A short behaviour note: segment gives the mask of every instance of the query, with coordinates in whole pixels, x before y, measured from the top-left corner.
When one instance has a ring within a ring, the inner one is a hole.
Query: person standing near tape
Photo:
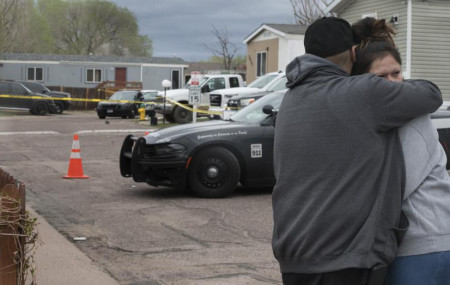
[[[400,211],[404,186],[404,162],[401,147],[396,129],[413,118],[435,111],[442,103],[442,96],[437,86],[426,80],[412,80],[405,82],[390,82],[373,74],[350,76],[355,57],[355,50],[351,25],[341,18],[326,17],[316,21],[307,28],[304,39],[306,54],[295,58],[286,68],[288,90],[278,112],[275,130],[274,153],[274,163],[276,182],[272,196],[274,225],[272,243],[274,255],[280,264],[283,284],[324,285],[382,284],[386,267],[396,256],[398,245],[407,226],[407,221]]]

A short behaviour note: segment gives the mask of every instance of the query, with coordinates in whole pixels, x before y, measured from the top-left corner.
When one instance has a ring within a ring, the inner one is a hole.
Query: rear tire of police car
[[[182,124],[184,124],[192,122],[192,112],[179,106],[175,106],[173,111],[172,114],[173,119],[175,123]]]
[[[192,162],[190,165],[188,178],[189,188],[198,196],[206,198],[220,198],[228,196],[233,193],[237,186],[240,179],[240,165],[233,153],[226,149],[221,147],[211,147],[201,151],[194,157]]]
[[[46,103],[42,102],[36,102],[32,107],[31,111],[33,115],[40,115],[42,116],[47,114],[48,112],[48,107]]]

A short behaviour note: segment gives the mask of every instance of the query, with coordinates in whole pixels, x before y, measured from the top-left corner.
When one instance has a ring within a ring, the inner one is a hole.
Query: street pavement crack
[[[175,232],[180,235],[189,239],[199,244],[204,247],[208,248],[210,247],[207,242],[204,241],[196,238],[188,234],[181,230],[175,228],[171,226],[164,223],[161,223],[161,225]]]

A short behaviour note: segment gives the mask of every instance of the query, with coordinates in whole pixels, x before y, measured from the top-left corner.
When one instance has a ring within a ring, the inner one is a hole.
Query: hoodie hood
[[[306,54],[301,56],[297,57],[288,64],[286,68],[286,72],[287,80],[286,87],[291,88],[301,83],[308,78],[313,75],[320,73],[337,75],[345,75],[349,76],[349,74],[343,70],[340,66],[326,59],[310,54]]]

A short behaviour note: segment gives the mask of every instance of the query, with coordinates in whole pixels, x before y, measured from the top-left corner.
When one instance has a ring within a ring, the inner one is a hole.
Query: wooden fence
[[[105,99],[109,98],[112,94],[105,89],[89,88],[81,88],[57,86],[49,86],[48,88],[53,91],[58,91],[70,93],[72,98],[83,99]],[[97,102],[79,101],[72,101],[71,110],[94,110],[98,103]]]
[[[24,271],[20,269],[20,265],[24,265],[24,255],[19,253],[24,253],[25,237],[17,237],[17,233],[21,234],[21,229],[16,222],[19,218],[18,216],[25,216],[25,187],[22,183],[18,182],[4,170],[0,168],[0,243],[0,284],[5,285],[24,285]],[[19,208],[19,213],[15,213],[18,206]],[[19,206],[15,201],[19,201]]]

